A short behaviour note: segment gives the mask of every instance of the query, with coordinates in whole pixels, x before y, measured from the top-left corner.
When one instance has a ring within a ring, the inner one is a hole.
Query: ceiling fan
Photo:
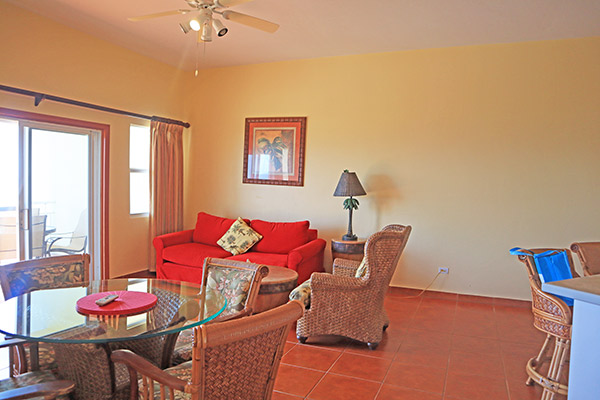
[[[214,18],[214,14],[220,14],[224,19],[229,20],[257,29],[270,33],[274,33],[279,28],[278,24],[255,17],[226,9],[227,8],[248,2],[253,0],[185,0],[191,9],[181,9],[156,13],[135,17],[128,18],[128,20],[135,22],[156,18],[173,15],[193,13],[198,14],[187,23],[180,23],[180,27],[186,35],[190,30],[198,31],[198,42],[208,42],[212,41],[212,35],[213,27],[219,38],[223,36],[229,31],[219,19]]]

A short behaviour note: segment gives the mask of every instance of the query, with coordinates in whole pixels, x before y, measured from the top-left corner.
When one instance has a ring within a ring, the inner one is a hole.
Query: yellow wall
[[[450,267],[450,274],[437,280],[432,288],[437,290],[524,299],[529,297],[525,268],[507,253],[511,247],[566,246],[577,240],[599,240],[600,214],[600,132],[600,38],[451,48],[306,60],[203,71],[189,100],[197,104],[192,122],[197,128],[192,137],[192,156],[186,210],[188,226],[192,226],[195,213],[202,210],[224,216],[288,220],[309,219],[324,238],[340,237],[346,229],[347,213],[341,207],[342,199],[331,196],[343,169],[355,170],[368,192],[355,215],[354,231],[364,238],[389,222],[413,225],[413,233],[391,284],[421,288],[431,281],[440,266]],[[284,187],[242,184],[242,161],[245,117],[308,116],[305,187]]]
[[[450,268],[450,274],[437,280],[432,288],[437,290],[525,299],[529,297],[525,270],[507,250],[514,246],[566,246],[577,240],[599,240],[600,161],[598,157],[600,116],[600,38],[450,48],[306,60],[201,71],[199,78],[68,28],[0,1],[0,83],[144,113],[189,120],[193,128],[186,132],[185,228],[192,227],[198,210],[222,215],[285,221],[308,219],[326,240],[344,234],[348,214],[332,194],[342,169],[355,170],[368,192],[354,218],[355,232],[364,238],[387,223],[411,224],[414,230],[392,284],[424,288],[442,265]],[[147,220],[128,216],[128,126],[134,119],[44,102],[35,109],[30,98],[0,93],[0,106],[111,124],[110,209],[110,259],[112,276],[140,270],[147,264]],[[305,187],[288,187],[241,184],[245,117],[308,116]]]
[[[149,115],[157,115],[183,119],[183,106],[180,100],[182,72],[173,67],[163,64],[56,23],[47,19],[0,1],[0,84],[37,91]],[[110,273],[112,277],[145,269],[148,264],[148,217],[129,216],[129,124],[150,125],[148,121],[44,101],[37,107],[33,107],[33,98],[0,92],[0,106],[15,109],[91,121],[110,125],[109,228]]]

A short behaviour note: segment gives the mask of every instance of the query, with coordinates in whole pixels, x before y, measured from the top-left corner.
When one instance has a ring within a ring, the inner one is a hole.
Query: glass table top
[[[77,286],[40,290],[35,291],[12,298],[0,304],[0,332],[8,336],[42,342],[69,343],[102,343],[145,338],[170,334],[208,322],[222,313],[226,306],[226,300],[220,292],[209,289],[203,294],[201,285],[186,282],[151,279],[112,279],[108,280],[86,282]],[[157,303],[147,311],[132,315],[83,315],[76,310],[76,301],[91,294],[111,291],[134,291],[154,294],[157,298]]]

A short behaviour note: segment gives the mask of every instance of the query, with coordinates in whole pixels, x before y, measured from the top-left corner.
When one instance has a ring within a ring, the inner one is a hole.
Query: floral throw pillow
[[[289,298],[291,300],[298,300],[304,304],[305,308],[309,309],[310,305],[311,290],[310,281],[311,280],[307,280],[291,291]]]
[[[238,217],[236,221],[231,226],[229,229],[217,242],[223,249],[230,252],[234,255],[242,254],[249,250],[253,245],[262,239],[262,235],[259,234],[247,225],[243,220],[244,219]]]
[[[357,278],[361,278],[367,275],[367,270],[366,257],[364,257],[361,262],[359,266],[356,271],[355,276]]]

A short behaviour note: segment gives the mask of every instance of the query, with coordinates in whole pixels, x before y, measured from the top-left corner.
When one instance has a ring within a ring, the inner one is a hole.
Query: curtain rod
[[[150,116],[117,109],[80,101],[70,99],[38,92],[22,89],[4,85],[0,85],[0,90],[23,95],[35,97],[34,104],[36,107],[44,100],[48,100],[67,104],[101,111],[134,117],[142,119],[153,120],[182,126],[186,128],[190,127],[190,123],[156,116]]]

